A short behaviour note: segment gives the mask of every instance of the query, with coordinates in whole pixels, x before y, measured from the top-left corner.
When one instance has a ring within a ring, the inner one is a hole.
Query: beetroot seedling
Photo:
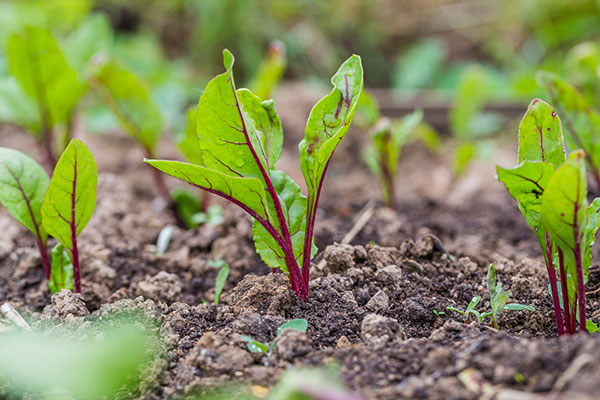
[[[88,148],[77,139],[73,139],[59,159],[50,182],[41,207],[42,226],[48,234],[56,238],[66,251],[72,264],[74,286],[75,292],[81,292],[80,270],[77,237],[85,227],[92,215],[96,204],[97,174],[96,162]],[[60,269],[56,269],[57,273],[64,271],[65,264],[61,261]],[[62,256],[57,258],[62,261]]]
[[[228,278],[230,270],[230,265],[223,260],[216,260],[212,261],[209,261],[208,264],[211,267],[218,268],[219,270],[215,281],[214,298],[214,304],[217,305],[219,304],[221,295]]]
[[[595,200],[588,208],[587,201],[587,181],[585,171],[585,154],[581,151],[574,152],[565,160],[565,148],[560,118],[548,104],[538,99],[533,99],[520,125],[519,132],[519,165],[511,169],[497,168],[498,178],[516,200],[525,218],[535,233],[543,251],[549,278],[557,328],[559,335],[575,333],[577,329],[576,314],[581,314],[579,326],[581,331],[586,331],[585,308],[585,283],[591,263],[591,248],[598,230],[598,210],[600,206],[600,200]],[[565,306],[561,308],[561,299]],[[561,293],[559,298],[559,286]]]
[[[308,198],[302,194],[299,186],[283,172],[275,169],[282,152],[283,130],[272,100],[263,101],[246,89],[236,89],[232,72],[234,60],[233,56],[227,49],[224,53],[225,72],[212,79],[207,85],[199,101],[196,126],[201,157],[201,164],[161,160],[145,160],[159,170],[226,199],[242,208],[254,218],[253,235],[257,252],[269,267],[280,269],[288,274],[293,291],[304,300],[308,299],[310,261],[316,251],[313,236],[317,208],[325,175],[334,151],[347,132],[355,112],[363,84],[363,74],[360,58],[356,55],[349,58],[332,78],[334,89],[316,104],[309,116],[304,137],[299,146],[302,172],[308,188]]]

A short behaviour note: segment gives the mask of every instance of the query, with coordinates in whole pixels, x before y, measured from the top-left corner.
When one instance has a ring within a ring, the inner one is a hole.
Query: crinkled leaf
[[[534,99],[529,105],[526,113],[521,121],[519,128],[519,137],[518,162],[527,161],[543,161],[552,164],[556,167],[562,165],[565,160],[565,147],[560,118],[549,104],[539,99]]]
[[[287,62],[285,45],[279,41],[274,41],[269,47],[265,58],[259,67],[255,75],[249,84],[249,88],[261,99],[267,99],[270,97],[273,90],[279,82],[285,70]]]
[[[56,293],[63,289],[73,290],[74,285],[73,280],[74,276],[73,269],[73,265],[69,256],[61,243],[55,245],[51,252],[52,261],[51,268],[51,273],[49,283],[49,288],[52,293]]]
[[[230,266],[225,262],[220,268],[216,278],[215,284],[214,295],[214,304],[218,306],[220,299],[221,295],[229,274],[230,270]]]
[[[162,120],[160,111],[154,102],[151,93],[146,84],[124,66],[113,60],[106,60],[97,66],[92,78],[92,83],[102,99],[118,120],[126,132],[136,140],[142,144],[151,155],[153,154],[157,143],[162,133]]]
[[[600,130],[600,114],[592,108],[582,96],[573,87],[556,75],[548,72],[540,71],[536,76],[538,83],[543,87],[549,95],[553,103],[557,108],[563,121],[563,128],[570,134],[566,136],[569,149],[576,149],[580,148],[584,150],[590,164],[590,168],[597,169],[600,163]]]
[[[77,102],[84,92],[86,85],[79,79],[76,71],[70,66],[58,44],[47,29],[38,27],[27,26],[21,32],[12,34],[8,40],[6,53],[8,58],[10,72],[16,78],[24,92],[28,94],[42,109],[40,119],[47,119],[47,125],[51,127],[69,120]]]
[[[309,202],[308,207],[310,217],[314,217],[321,187],[328,164],[335,149],[344,137],[348,130],[356,109],[363,86],[363,71],[360,56],[354,55],[343,63],[331,80],[334,88],[329,94],[318,102],[312,109],[306,126],[304,138],[299,145],[302,172],[307,185]]]
[[[278,338],[282,334],[284,329],[290,329],[295,330],[301,332],[306,332],[308,327],[308,321],[305,319],[293,319],[286,322],[280,326],[277,330],[277,334]]]
[[[63,153],[57,163],[41,208],[42,222],[43,226],[49,234],[53,236],[69,251],[73,250],[72,236],[78,236],[85,227],[92,215],[96,204],[97,176],[97,168],[96,163],[89,149],[79,140],[73,139]]]
[[[12,216],[35,235],[43,244],[47,240],[47,234],[41,223],[41,207],[49,182],[49,177],[43,168],[34,160],[28,156],[16,150],[0,147],[0,201]]]
[[[291,178],[281,171],[271,171],[271,178],[275,189],[280,199],[283,210],[292,240],[292,244],[295,258],[300,264],[302,261],[306,221],[306,211],[307,199],[301,192],[300,188]],[[262,260],[271,268],[278,268],[288,273],[283,252],[275,240],[264,227],[255,219],[252,231],[256,249]],[[311,259],[316,253],[317,249],[313,241],[311,253]]]
[[[554,172],[555,168],[552,164],[536,161],[537,162],[524,161],[516,167],[508,169],[497,167],[497,179],[505,185],[510,195],[516,200],[523,215],[535,233],[542,248],[545,248],[545,230],[541,223],[540,217],[542,206],[542,196],[549,181]]]
[[[553,240],[567,253],[574,250],[575,246],[583,243],[585,234],[587,215],[587,184],[583,151],[576,151],[571,154],[563,165],[557,169],[548,182],[545,190],[541,197],[542,203],[541,221]]]

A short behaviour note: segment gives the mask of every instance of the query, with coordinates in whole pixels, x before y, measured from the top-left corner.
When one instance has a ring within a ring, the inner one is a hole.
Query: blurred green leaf
[[[430,38],[432,39],[423,39],[411,45],[398,56],[394,70],[393,81],[393,87],[399,89],[413,89],[430,87],[438,71],[442,68],[446,55],[446,47],[442,40]]]
[[[74,276],[72,263],[68,253],[64,248],[62,244],[58,243],[51,251],[51,257],[52,261],[51,266],[51,271],[49,283],[49,288],[52,293],[56,293],[63,289],[73,290],[74,286],[73,281]]]
[[[255,75],[247,87],[261,99],[265,100],[271,97],[273,91],[279,82],[285,70],[287,63],[285,45],[279,41],[273,41],[269,47],[266,56],[260,65]]]
[[[217,305],[219,304],[220,298],[228,276],[230,271],[230,266],[225,262],[220,268],[216,278],[215,284],[214,299],[214,304]]]
[[[112,45],[113,37],[113,31],[108,17],[102,13],[93,13],[86,17],[67,38],[64,42],[65,53],[71,64],[82,75],[86,75],[86,67],[90,62],[94,55],[101,53],[108,55]]]
[[[306,331],[308,327],[308,321],[305,319],[293,319],[286,322],[279,327],[277,331],[277,335],[279,338],[285,329],[290,329],[295,330],[301,332],[306,332]]]

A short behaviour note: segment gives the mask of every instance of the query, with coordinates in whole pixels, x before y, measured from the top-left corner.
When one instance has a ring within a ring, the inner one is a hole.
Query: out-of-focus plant
[[[438,151],[441,146],[441,140],[433,128],[423,121],[423,112],[418,110],[401,118],[391,119],[381,116],[377,100],[367,92],[363,92],[360,99],[356,119],[359,126],[367,132],[370,140],[369,145],[362,153],[363,159],[368,167],[378,178],[386,207],[396,208],[396,178],[401,151],[404,145],[417,141],[421,141],[434,153]]]
[[[220,301],[220,298],[229,275],[230,270],[230,266],[223,260],[216,260],[212,261],[209,261],[208,264],[211,267],[219,269],[215,282],[214,297],[214,304],[218,305]]]
[[[460,80],[449,115],[449,124],[451,132],[457,143],[453,158],[453,170],[455,177],[464,173],[474,158],[488,152],[490,147],[488,142],[483,139],[501,129],[501,120],[498,115],[483,111],[492,94],[492,89],[486,77],[485,71],[477,66],[472,66],[464,72]]]
[[[257,353],[264,353],[270,355],[274,351],[275,347],[274,342],[269,343],[265,343],[255,340],[251,337],[246,335],[242,335],[241,340],[247,343],[247,347],[250,352]],[[277,337],[281,336],[285,329],[289,329],[294,330],[301,332],[306,332],[308,325],[307,320],[303,319],[293,319],[286,322],[280,326],[277,330]]]
[[[260,98],[265,100],[271,97],[272,92],[279,82],[285,70],[287,61],[285,46],[281,41],[275,41],[270,44],[265,57],[263,61],[260,65],[255,75],[249,83],[249,89]]]
[[[0,119],[20,125],[29,133],[33,135],[43,150],[47,167],[52,170],[56,161],[56,153],[63,150],[64,146],[57,146],[57,135],[64,137],[59,143],[66,143],[70,140],[75,110],[78,102],[86,89],[86,85],[79,74],[69,62],[60,45],[48,29],[34,26],[26,26],[8,37],[6,51],[11,77],[0,82]]]
[[[31,333],[25,332],[3,333],[0,337],[0,395],[20,396],[25,395],[49,399],[98,399],[102,398],[123,399],[140,396],[140,382],[147,378],[148,370],[143,367],[151,364],[162,355],[159,339],[146,324],[145,320],[133,314],[130,318],[110,316],[103,317],[102,322],[94,321],[76,328],[51,327]]]

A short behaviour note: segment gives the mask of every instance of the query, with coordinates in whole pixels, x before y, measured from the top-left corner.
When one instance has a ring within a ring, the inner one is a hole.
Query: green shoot
[[[273,352],[275,347],[274,342],[268,343],[264,343],[257,341],[246,335],[242,335],[241,340],[247,343],[247,347],[250,352],[259,353],[264,353],[269,355]],[[277,330],[277,337],[280,337],[285,329],[290,329],[295,330],[301,332],[306,332],[308,325],[307,320],[303,319],[294,319],[288,321],[280,326]]]

